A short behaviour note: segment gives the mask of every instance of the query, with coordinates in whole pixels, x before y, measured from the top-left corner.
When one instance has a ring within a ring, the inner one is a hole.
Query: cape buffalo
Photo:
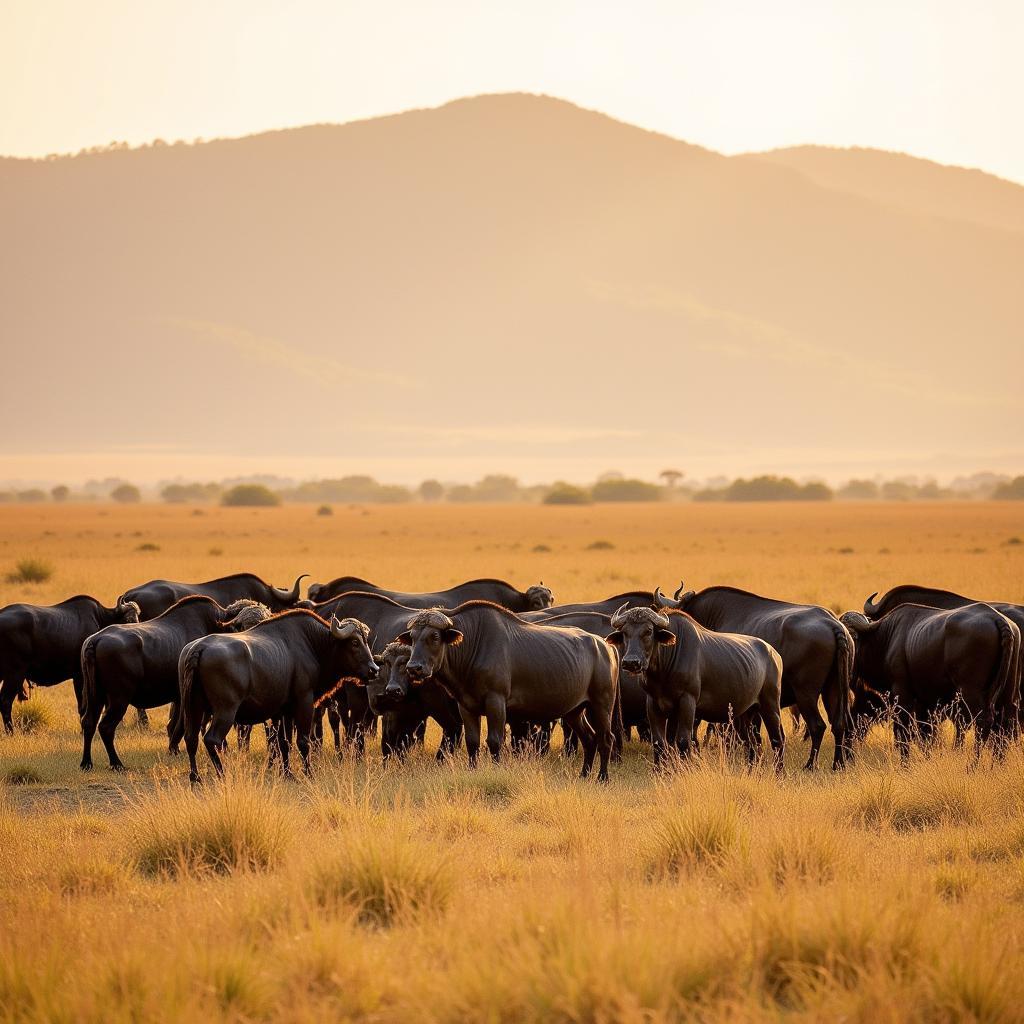
[[[849,734],[851,730],[850,689],[854,652],[853,640],[845,627],[830,611],[819,606],[794,604],[766,598],[732,587],[714,586],[698,592],[687,591],[674,600],[667,599],[657,589],[655,595],[658,606],[686,611],[706,629],[758,637],[769,644],[781,655],[785,668],[781,699],[782,707],[797,706],[811,736],[811,750],[804,768],[815,769],[826,726],[818,708],[818,698],[822,698],[835,740],[834,769],[842,769],[849,758]]]
[[[927,723],[930,716],[948,707],[964,727],[975,726],[975,754],[992,734],[1000,746],[1013,727],[1016,708],[1016,684],[1021,635],[1017,626],[989,605],[974,604],[954,609],[937,609],[915,604],[900,605],[873,622],[855,610],[844,614],[841,620],[856,636],[855,685],[889,697],[893,705],[894,739],[902,761],[909,757],[909,742],[919,723]]]
[[[291,610],[274,615],[243,633],[206,636],[189,643],[179,657],[179,686],[184,725],[184,737],[190,761],[190,779],[199,782],[196,756],[200,731],[207,718],[212,719],[203,740],[218,775],[224,772],[219,752],[225,747],[227,734],[236,722],[249,725],[286,718],[295,723],[297,742],[305,770],[309,770],[309,742],[315,702],[344,677],[373,679],[379,671],[366,642],[370,631],[363,623],[353,619],[325,621],[309,610]],[[284,770],[288,771],[288,728],[277,730]]]
[[[618,659],[614,648],[600,638],[576,628],[529,623],[503,607],[484,601],[469,601],[446,613],[438,609],[423,610],[412,618],[398,640],[413,647],[406,671],[412,680],[437,679],[460,704],[470,764],[475,765],[480,743],[480,715],[487,718],[487,744],[494,761],[499,759],[507,719],[549,720],[564,718],[580,738],[585,753],[581,778],[589,775],[598,747],[601,755],[599,779],[606,782],[608,761],[613,745],[612,722],[618,708]]]
[[[81,769],[92,769],[91,747],[97,724],[112,770],[123,770],[124,766],[115,748],[115,732],[129,705],[149,708],[178,703],[178,660],[183,646],[199,637],[218,632],[244,630],[270,615],[266,606],[247,599],[237,601],[225,608],[209,597],[195,595],[182,599],[157,617],[140,623],[110,625],[87,638],[81,648],[81,669],[83,681],[83,751]],[[172,710],[168,724],[168,734],[173,747],[177,747],[173,734],[176,716]]]
[[[650,606],[653,602],[653,593],[648,591],[629,591],[602,600],[561,605],[553,605],[544,609],[521,613],[522,617],[529,621],[544,622],[556,616],[570,615],[584,613],[596,613],[610,616],[625,603],[628,607],[641,606]]]
[[[436,757],[441,760],[454,753],[462,737],[463,726],[458,704],[435,680],[414,681],[408,676],[407,666],[413,650],[406,645],[391,641],[377,657],[381,670],[377,678],[367,684],[366,691],[372,711],[381,717],[381,750],[385,760],[393,754],[400,756],[421,737],[420,732],[428,718],[434,718],[444,733]]]
[[[765,726],[774,752],[776,769],[783,770],[784,736],[781,721],[780,698],[782,682],[782,658],[772,646],[760,638],[708,630],[685,612],[672,611],[665,615],[651,608],[628,608],[624,606],[611,617],[612,631],[606,639],[620,650],[622,667],[641,676],[647,697],[647,711],[653,740],[655,765],[659,764],[668,742],[676,742],[682,755],[687,757],[692,747],[695,718],[715,723],[735,722],[748,753],[748,760],[753,761],[758,747],[757,725],[747,713],[756,708]],[[678,722],[676,737],[666,737],[666,727],[671,717]]]
[[[48,687],[72,678],[79,709],[83,706],[80,652],[83,641],[93,633],[113,623],[138,622],[140,610],[137,604],[122,597],[114,608],[105,608],[94,597],[79,595],[52,606],[13,604],[0,610],[0,712],[7,733],[13,732],[12,709],[15,698],[27,699],[27,682]]]
[[[126,591],[123,597],[137,603],[140,608],[140,619],[147,620],[156,617],[185,596],[200,595],[210,597],[225,607],[239,599],[250,599],[264,604],[274,613],[293,607],[299,601],[301,580],[308,574],[299,575],[291,589],[274,587],[252,573],[240,573],[200,583],[192,584],[161,580],[154,580]]]
[[[391,598],[398,603],[417,609],[440,607],[451,608],[469,600],[486,600],[518,612],[543,609],[555,603],[552,591],[541,583],[530,587],[524,593],[505,581],[487,578],[468,581],[447,590],[430,593],[415,593],[387,590],[358,577],[345,576],[324,584],[311,584],[308,589],[309,599],[321,603],[348,591],[380,594]]]

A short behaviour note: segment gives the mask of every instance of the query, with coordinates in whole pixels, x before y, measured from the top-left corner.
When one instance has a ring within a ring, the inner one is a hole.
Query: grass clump
[[[276,786],[239,775],[225,780],[210,791],[196,794],[183,787],[172,787],[133,801],[128,817],[128,849],[137,871],[147,876],[174,876],[198,873],[230,874],[242,871],[264,871],[278,867],[291,844],[294,833],[294,818],[277,798]]]
[[[667,813],[652,828],[652,846],[648,853],[647,878],[677,878],[699,868],[720,869],[732,854],[740,848],[744,835],[738,807],[734,802],[728,801],[720,804],[696,805]]]
[[[6,582],[16,584],[23,584],[42,583],[47,581],[54,575],[54,567],[48,562],[39,558],[26,558],[18,561],[15,566],[15,570],[6,576]]]
[[[15,704],[12,710],[12,717],[16,730],[30,734],[51,730],[57,725],[57,715],[52,705],[48,701],[37,698],[26,701],[20,701]]]
[[[333,507],[325,504],[320,506],[317,510],[316,515],[322,517],[333,516]]]
[[[586,546],[585,550],[595,551],[614,550],[615,546],[612,542],[603,539],[599,539],[592,542]]]
[[[453,889],[453,875],[447,858],[435,848],[398,831],[382,832],[367,828],[350,837],[339,854],[317,864],[311,873],[309,891],[320,906],[331,909],[344,904],[354,909],[361,923],[383,927],[389,926],[401,918],[431,912],[440,912],[448,905]]]
[[[69,898],[89,896],[102,896],[114,894],[123,888],[127,880],[124,865],[116,861],[97,860],[71,861],[62,867],[57,877],[57,885],[62,895]]]
[[[43,779],[42,775],[31,765],[23,763],[15,763],[5,771],[4,776],[5,781],[10,785],[28,785],[41,783]]]
[[[152,542],[145,542],[138,545],[135,550],[141,552],[153,552],[161,550],[160,545]]]

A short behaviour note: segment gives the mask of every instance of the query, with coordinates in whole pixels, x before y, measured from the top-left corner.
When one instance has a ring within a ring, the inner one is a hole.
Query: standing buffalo
[[[523,617],[529,621],[543,622],[553,617],[583,613],[597,613],[609,616],[624,605],[628,607],[651,606],[653,602],[653,593],[648,591],[629,591],[602,600],[561,605],[555,605],[539,610],[521,613]]]
[[[208,596],[225,607],[241,599],[248,599],[264,604],[274,613],[293,607],[300,599],[300,582],[307,574],[299,575],[291,589],[274,587],[252,573],[240,573],[201,583],[191,584],[161,580],[154,580],[126,591],[123,597],[138,604],[140,609],[140,619],[146,620],[156,617],[184,597],[195,595]]]
[[[993,733],[1000,746],[1013,728],[1016,709],[1016,691],[1021,635],[1016,625],[999,612],[986,604],[974,604],[954,609],[937,609],[915,604],[898,605],[875,622],[858,612],[846,612],[841,619],[856,637],[855,684],[859,692],[863,687],[892,700],[894,737],[901,760],[909,756],[909,741],[920,725],[930,730],[929,718],[947,708],[963,729],[975,725],[975,753]]]
[[[782,708],[797,705],[811,738],[811,749],[805,769],[815,769],[825,728],[818,706],[819,695],[823,700],[835,741],[833,769],[843,768],[849,756],[849,734],[851,730],[850,689],[855,644],[846,628],[831,612],[819,606],[794,604],[761,597],[732,587],[716,586],[697,592],[689,591],[672,600],[665,598],[658,589],[655,593],[657,603],[664,608],[676,608],[687,612],[706,629],[757,637],[769,644],[781,655],[785,669],[781,699]]]
[[[417,609],[438,607],[451,608],[469,600],[486,600],[516,612],[546,609],[554,603],[552,591],[541,583],[530,587],[523,593],[507,582],[495,579],[479,579],[466,582],[447,590],[431,593],[414,593],[386,590],[358,577],[346,576],[324,584],[312,583],[308,589],[309,599],[322,602],[349,591],[380,594],[391,598],[400,604]]]
[[[613,746],[613,717],[618,717],[618,659],[614,648],[600,638],[576,628],[529,623],[504,608],[486,601],[469,601],[447,614],[437,609],[423,610],[412,618],[398,641],[413,647],[406,671],[412,680],[437,679],[460,704],[470,763],[475,765],[480,743],[480,715],[487,718],[487,745],[495,762],[499,759],[507,720],[566,720],[584,745],[583,777],[589,775],[598,747],[602,758],[598,778],[606,782],[608,761]]]
[[[367,684],[366,690],[371,710],[381,717],[381,750],[385,760],[393,754],[400,756],[420,738],[428,718],[433,718],[444,731],[436,759],[441,760],[453,754],[462,737],[463,726],[458,704],[450,697],[436,680],[414,681],[409,677],[407,669],[412,650],[406,645],[391,641],[377,657],[381,670],[376,680]]]
[[[225,608],[209,597],[196,595],[182,599],[157,617],[140,623],[110,625],[89,637],[81,648],[81,670],[83,681],[83,751],[81,769],[92,769],[91,747],[97,724],[112,770],[125,769],[114,746],[115,732],[129,705],[149,708],[178,703],[178,658],[184,646],[197,638],[219,632],[244,630],[270,615],[266,606],[247,599],[237,601]],[[168,726],[169,738],[177,716],[172,712]]]
[[[757,721],[749,712],[756,709],[765,725],[774,752],[776,769],[783,769],[784,737],[781,721],[780,698],[782,682],[782,660],[775,648],[760,638],[708,630],[688,614],[674,610],[666,615],[650,608],[623,608],[610,618],[613,632],[606,638],[621,651],[621,667],[640,676],[647,695],[647,711],[653,740],[655,764],[659,763],[668,743],[676,743],[681,754],[687,757],[693,744],[695,719],[718,723],[734,722],[747,749],[748,760],[753,761],[758,747]],[[665,735],[669,718],[677,721],[676,736]]]
[[[223,770],[220,753],[225,746],[227,734],[235,723],[251,725],[284,718],[296,725],[298,746],[305,770],[309,770],[309,743],[315,703],[343,678],[373,679],[379,671],[366,642],[370,630],[362,623],[353,619],[325,621],[309,610],[291,610],[267,619],[243,633],[206,636],[192,642],[182,650],[179,660],[179,687],[191,781],[199,781],[196,757],[200,732],[207,719],[213,719],[204,736],[204,744],[219,775]],[[277,730],[284,770],[288,771],[288,727]]]
[[[12,711],[14,699],[27,697],[27,682],[48,687],[72,678],[79,710],[82,706],[81,645],[88,636],[113,623],[138,622],[140,611],[138,604],[122,597],[114,608],[106,608],[93,597],[75,596],[53,606],[38,606],[26,604],[12,604],[0,610],[0,712],[7,733],[13,732]]]

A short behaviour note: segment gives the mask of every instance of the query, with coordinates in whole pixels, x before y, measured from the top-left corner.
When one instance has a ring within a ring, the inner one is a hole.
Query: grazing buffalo
[[[826,726],[818,708],[818,698],[822,698],[835,741],[834,770],[844,767],[850,755],[849,743],[851,727],[850,690],[854,653],[853,639],[840,621],[828,610],[818,606],[794,604],[761,597],[732,587],[716,586],[697,592],[689,591],[672,600],[665,598],[658,589],[655,594],[658,606],[686,611],[706,629],[757,637],[769,644],[781,655],[785,668],[781,700],[782,707],[797,706],[810,734],[811,748],[805,769],[815,769]]]
[[[357,577],[345,576],[324,584],[311,584],[308,589],[309,599],[321,603],[349,591],[380,594],[389,597],[398,603],[416,609],[440,607],[451,608],[471,600],[485,600],[517,612],[545,609],[555,603],[552,591],[541,583],[530,587],[524,592],[503,581],[495,579],[479,579],[466,582],[447,590],[430,593],[412,593],[388,590]]]
[[[137,604],[122,597],[114,608],[106,608],[92,596],[75,596],[53,606],[38,606],[26,604],[12,604],[0,610],[0,712],[6,732],[13,732],[12,711],[14,700],[28,698],[27,682],[48,687],[72,678],[80,711],[82,704],[82,686],[80,652],[82,644],[88,636],[113,623],[138,622],[140,610]]]
[[[184,646],[194,640],[208,634],[246,629],[270,615],[266,606],[247,599],[237,601],[225,608],[209,597],[197,595],[184,598],[155,618],[139,623],[110,625],[87,638],[81,649],[81,670],[83,681],[83,751],[81,769],[92,769],[91,747],[97,724],[112,770],[125,769],[115,749],[115,732],[129,705],[150,708],[178,703],[178,658]],[[173,733],[177,715],[172,711],[168,725],[168,734],[173,748],[178,748]]]
[[[291,589],[274,587],[252,573],[240,573],[201,583],[192,584],[160,580],[154,580],[126,591],[123,597],[138,604],[140,608],[140,619],[147,620],[156,617],[184,597],[198,595],[209,597],[225,607],[241,599],[249,599],[264,604],[274,613],[293,607],[300,599],[300,582],[307,574],[299,575]]]
[[[670,743],[676,743],[681,754],[687,757],[692,747],[696,718],[714,723],[735,723],[752,763],[758,751],[758,720],[748,713],[755,709],[765,725],[774,754],[776,770],[783,770],[784,740],[781,718],[782,659],[776,650],[761,638],[707,630],[688,614],[674,610],[665,615],[651,608],[623,607],[611,617],[612,632],[606,638],[620,650],[620,665],[643,678],[656,766]],[[676,736],[668,738],[666,730],[670,718],[677,722]]]
[[[218,774],[223,772],[220,751],[225,748],[227,735],[235,723],[251,725],[281,718],[295,723],[298,747],[307,773],[309,769],[309,743],[315,703],[343,678],[373,679],[379,671],[366,642],[370,631],[363,623],[353,619],[325,621],[308,610],[290,610],[271,617],[243,633],[206,636],[189,643],[179,657],[179,689],[192,782],[199,782],[196,755],[200,732],[207,719],[212,719],[203,741]],[[288,728],[277,730],[284,770],[288,771]]]
[[[887,698],[893,706],[894,739],[902,761],[908,758],[910,741],[922,722],[927,733],[934,716],[946,710],[964,728],[975,725],[975,754],[991,735],[999,748],[1013,729],[1016,710],[1016,688],[1021,635],[1016,625],[989,605],[974,604],[954,609],[938,609],[915,604],[899,605],[874,622],[859,612],[846,612],[842,621],[856,637],[855,684],[858,692],[868,687],[873,694]]]
[[[470,763],[475,765],[480,744],[480,715],[487,718],[487,744],[494,761],[499,759],[507,720],[551,721],[561,717],[569,723],[585,748],[581,778],[589,775],[598,747],[601,755],[599,779],[605,782],[613,741],[613,718],[618,718],[618,659],[614,648],[600,638],[577,628],[528,623],[503,607],[484,601],[469,601],[446,613],[437,609],[423,610],[412,618],[398,641],[413,647],[406,671],[413,681],[435,679],[460,703]]]
[[[544,622],[556,616],[560,616],[585,613],[596,613],[610,616],[624,604],[628,607],[643,606],[651,606],[653,602],[653,593],[648,591],[630,591],[595,602],[583,602],[561,605],[553,605],[547,608],[520,614],[529,621]]]
[[[413,650],[406,645],[391,641],[377,657],[381,671],[377,678],[367,684],[366,690],[371,710],[381,717],[381,750],[385,761],[393,754],[401,756],[417,741],[422,741],[422,732],[428,718],[433,718],[442,729],[443,735],[437,754],[438,761],[453,754],[461,740],[463,727],[458,704],[435,680],[413,681],[406,670]]]

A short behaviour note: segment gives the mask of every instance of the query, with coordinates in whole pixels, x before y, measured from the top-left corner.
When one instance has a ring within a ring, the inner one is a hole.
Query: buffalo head
[[[526,593],[530,611],[535,611],[543,610],[554,605],[554,595],[550,588],[545,587],[542,580],[538,585],[531,586],[527,589]]]
[[[372,680],[377,677],[379,670],[367,643],[369,636],[369,627],[353,617],[339,620],[333,614],[330,623],[330,633],[334,640],[347,646],[345,653],[349,663],[348,674],[362,680]]]
[[[141,609],[138,603],[134,601],[128,600],[122,595],[118,600],[116,608],[118,615],[119,621],[123,623],[138,623],[140,620]]]
[[[367,687],[367,694],[371,708],[375,712],[380,714],[399,706],[407,700],[411,686],[418,685],[416,680],[411,679],[407,670],[412,651],[410,647],[397,641],[391,641],[377,657],[380,673],[376,681]]]
[[[609,620],[613,630],[605,639],[621,651],[620,665],[625,672],[640,674],[646,671],[658,646],[673,646],[677,642],[668,617],[655,609],[643,607],[628,608],[624,603]]]
[[[409,620],[406,631],[397,638],[399,642],[408,645],[412,650],[407,669],[411,680],[423,681],[432,677],[442,664],[448,647],[458,646],[463,641],[463,633],[456,628],[452,619],[438,608],[422,611]]]

